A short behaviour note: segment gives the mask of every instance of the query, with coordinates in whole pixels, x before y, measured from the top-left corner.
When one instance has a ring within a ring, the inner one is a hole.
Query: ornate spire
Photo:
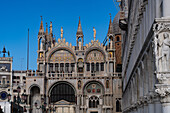
[[[115,34],[113,32],[113,27],[111,18],[111,14],[110,13],[110,18],[109,27],[108,31],[107,36]]]
[[[79,19],[78,27],[76,35],[83,35],[82,26],[81,28],[80,16]]]
[[[63,27],[61,27],[61,40],[63,37]]]
[[[41,22],[40,26],[39,33],[44,33],[44,29],[43,25],[42,16],[41,17]]]
[[[46,22],[46,35],[48,35],[48,24]]]
[[[50,22],[50,34],[52,34],[52,22]]]

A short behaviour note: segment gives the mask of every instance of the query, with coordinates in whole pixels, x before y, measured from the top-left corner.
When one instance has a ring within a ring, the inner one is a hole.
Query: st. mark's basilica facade
[[[53,38],[52,23],[50,21],[50,28],[48,31],[48,27],[46,24],[46,30],[44,30],[43,21],[41,18],[40,28],[38,34],[37,67],[37,71],[28,70],[22,71],[18,71],[12,70],[12,57],[5,57],[5,55],[0,58],[0,69],[1,85],[0,92],[1,102],[1,106],[5,111],[5,106],[12,110],[15,108],[15,102],[22,107],[20,112],[35,113],[103,113],[120,113],[121,111],[122,84],[121,77],[121,36],[119,26],[118,28],[119,12],[113,21],[110,19],[108,32],[103,44],[98,41],[96,35],[96,31],[93,27],[94,36],[92,41],[87,44],[84,44],[84,37],[81,24],[80,19],[79,20],[78,27],[75,40],[76,42],[76,46],[74,46],[66,40],[63,35],[63,28],[61,28],[61,37],[57,39]],[[8,101],[9,105],[4,105],[3,101]],[[11,99],[7,99],[7,96],[11,95]],[[18,97],[21,96],[19,103],[18,101]],[[3,53],[6,53],[5,47]],[[18,94],[18,89],[21,91]],[[13,106],[12,108],[9,106]]]

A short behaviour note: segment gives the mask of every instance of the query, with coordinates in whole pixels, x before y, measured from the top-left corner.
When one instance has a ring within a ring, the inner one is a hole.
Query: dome
[[[121,28],[120,30],[119,24],[120,12],[118,12],[113,20],[113,24],[112,22],[113,28],[113,33],[116,34],[120,34],[121,32]]]

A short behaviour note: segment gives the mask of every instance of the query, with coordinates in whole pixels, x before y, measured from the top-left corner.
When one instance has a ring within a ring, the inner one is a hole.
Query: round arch
[[[64,81],[59,81],[61,82],[57,82],[52,85],[51,86],[49,89],[48,94],[50,98],[50,102],[55,103],[53,102],[57,102],[61,100],[65,100],[69,102],[76,102],[76,99],[75,99],[77,92],[76,94],[76,90],[75,88],[71,83]]]
[[[91,47],[90,49],[89,47],[85,53],[84,58],[85,63],[86,62],[88,54],[92,51],[96,50],[100,52],[104,55],[104,61],[106,61],[107,56],[105,51],[100,47]]]
[[[34,87],[38,87],[40,91],[41,94],[41,89],[39,85],[37,84],[32,84],[28,89],[28,94],[30,94],[32,88]]]
[[[50,59],[52,54],[54,54],[56,51],[63,50],[67,51],[73,55],[75,61],[76,63],[76,57],[73,51],[71,51],[73,50],[67,47],[54,47],[49,53],[47,57],[47,61],[48,63]]]
[[[83,94],[85,94],[85,92],[84,92],[87,87],[92,84],[97,84],[101,86],[102,90],[102,94],[106,93],[105,92],[105,89],[103,83],[100,81],[95,80],[91,80],[91,81],[86,82],[83,87],[82,90]]]

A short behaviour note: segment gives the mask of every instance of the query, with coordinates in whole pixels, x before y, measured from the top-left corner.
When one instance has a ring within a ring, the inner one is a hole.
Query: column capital
[[[155,92],[158,93],[161,98],[161,102],[164,102],[162,103],[167,102],[165,103],[170,102],[170,85],[161,84],[157,84],[155,85],[157,89],[156,88]]]

